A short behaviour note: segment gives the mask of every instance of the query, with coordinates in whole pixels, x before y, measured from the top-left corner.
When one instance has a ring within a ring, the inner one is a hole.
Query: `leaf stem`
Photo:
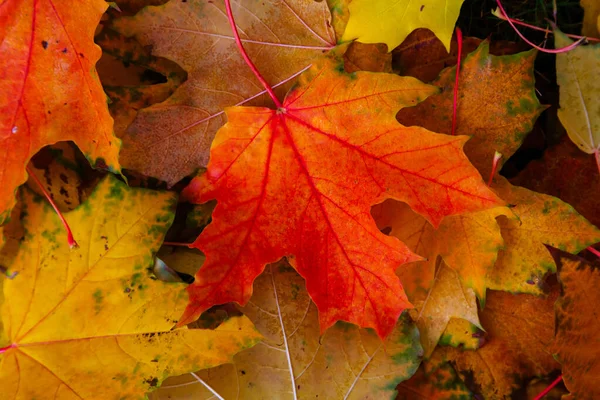
[[[11,348],[15,348],[19,346],[17,345],[13,344],[0,348],[0,354],[2,354],[11,349]]]
[[[505,14],[499,14],[495,15],[502,20],[507,21],[509,20],[515,24],[535,30],[551,34],[553,34],[553,31],[548,29],[529,24],[519,20],[510,18]],[[575,39],[584,39],[595,42],[600,42],[600,39],[594,37],[584,36],[572,34],[565,34],[566,36]]]
[[[560,375],[549,385],[540,393],[533,399],[536,400],[540,400],[557,385],[562,379],[562,375]]]
[[[487,185],[488,187],[492,185],[491,184],[496,173],[499,163],[500,159],[502,158],[502,154],[497,151],[496,150],[494,156],[493,161],[492,168]]]
[[[200,383],[213,394],[213,396],[220,400],[224,400],[224,398],[209,385],[201,378],[195,373],[191,372],[190,375],[191,375]]]
[[[589,251],[596,256],[600,258],[600,251],[599,251],[594,248],[590,246],[590,247],[587,248],[588,252]]]
[[[193,243],[189,243],[173,242],[163,242],[163,245],[168,246],[175,246],[184,247],[188,247],[192,246]]]
[[[505,17],[505,19],[511,26],[515,31],[520,38],[528,44],[541,52],[555,54],[568,52],[576,47],[584,41],[585,41],[585,37],[583,37],[577,41],[565,47],[557,49],[547,49],[539,46],[528,40],[518,29],[513,22],[512,18],[508,17],[508,16],[503,7],[500,0],[495,0],[501,12],[501,15]]]
[[[463,40],[461,28],[456,27],[456,35],[458,50],[458,55],[456,69],[455,81],[455,85],[453,91],[453,102],[452,125],[451,134],[454,135],[456,134],[457,110],[458,93],[459,83],[459,78],[461,62],[462,48]]]
[[[28,165],[26,169],[30,177],[35,181],[37,185],[40,189],[59,217],[64,227],[67,232],[67,238],[70,248],[74,248],[79,247],[73,236],[72,232],[66,220],[50,195],[45,188],[41,182]]]
[[[266,90],[278,109],[284,107],[276,96],[272,88],[266,81],[260,73],[252,61],[249,57],[244,48],[236,26],[234,17],[232,11],[231,4],[230,0],[225,0],[225,3],[228,19],[230,23],[237,46],[244,59],[246,63],[263,86]]]

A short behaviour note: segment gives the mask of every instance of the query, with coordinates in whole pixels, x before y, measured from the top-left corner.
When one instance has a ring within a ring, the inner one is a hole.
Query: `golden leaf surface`
[[[0,383],[4,399],[51,399],[144,398],[144,392],[156,388],[167,376],[210,367],[230,361],[233,354],[256,343],[261,337],[247,318],[231,319],[215,330],[172,329],[186,304],[185,285],[164,283],[156,280],[148,269],[153,263],[153,257],[173,219],[175,195],[142,189],[131,189],[110,175],[100,183],[89,199],[74,210],[65,214],[80,247],[72,250],[68,246],[64,229],[51,207],[28,191],[23,190],[23,205],[25,237],[10,270],[18,273],[12,280],[4,279],[4,294],[7,299],[2,308],[3,323],[10,345],[4,348],[0,368]]]
[[[511,211],[505,207],[498,207],[478,212],[460,214],[444,218],[437,230],[422,217],[411,210],[406,204],[391,199],[373,207],[372,211],[379,228],[391,228],[390,234],[405,242],[413,252],[427,259],[397,271],[403,285],[412,303],[418,305],[418,291],[425,293],[433,282],[433,276],[437,255],[441,256],[447,265],[456,272],[465,287],[473,289],[480,299],[485,299],[486,281],[487,274],[493,267],[499,251],[504,245],[496,219],[499,215],[512,216]]]
[[[166,101],[141,111],[123,138],[122,164],[126,167],[173,184],[208,163],[210,146],[216,132],[225,121],[224,107],[236,105],[271,105],[262,87],[245,63],[236,46],[227,17],[223,0],[207,2],[203,0],[189,0],[185,2],[172,1],[163,6],[145,8],[135,16],[115,21],[115,27],[128,36],[134,35],[144,45],[153,45],[154,55],[165,57],[176,62],[188,72],[188,80]],[[327,2],[296,0],[261,2],[240,0],[232,2],[233,13],[246,51],[268,83],[283,97],[298,75],[307,69],[314,58],[335,46],[336,41]]]
[[[345,32],[341,40],[350,40],[355,39],[364,43],[386,43],[389,52],[402,43],[411,32],[419,28],[427,28],[434,32],[448,50],[450,49],[450,42],[463,0],[422,0],[417,2],[405,1],[373,0],[354,0],[349,4],[350,16]]]
[[[444,331],[452,318],[460,318],[468,321],[478,327],[482,329],[479,320],[475,295],[472,289],[467,289],[463,288],[456,272],[445,265],[442,261],[433,282],[432,287],[419,311],[416,323],[419,329],[425,357],[429,357],[432,353]]]
[[[198,377],[224,399],[353,399],[357,400],[391,398],[395,395],[395,388],[398,382],[409,378],[417,368],[422,352],[416,327],[405,316],[400,319],[392,333],[382,342],[374,332],[346,323],[338,323],[329,329],[320,337],[319,320],[316,306],[310,299],[303,280],[285,261],[270,265],[256,280],[252,298],[242,310],[255,324],[266,339],[254,347],[235,356],[233,363],[197,373]],[[151,398],[157,400],[176,398],[208,399],[213,395],[191,375],[169,379]]]
[[[512,206],[511,210],[519,219],[514,221],[504,217],[498,219],[505,245],[504,249],[500,251],[495,266],[488,275],[488,287],[495,290],[502,290],[519,293],[542,294],[541,284],[546,273],[556,271],[554,260],[547,251],[544,244],[559,248],[575,254],[600,240],[600,230],[591,224],[568,204],[563,202],[557,198],[512,185],[502,177],[498,177],[493,187],[501,197]]]
[[[600,38],[600,3],[596,0],[580,0],[580,4],[584,11],[584,15],[582,29],[582,35],[591,37]]]

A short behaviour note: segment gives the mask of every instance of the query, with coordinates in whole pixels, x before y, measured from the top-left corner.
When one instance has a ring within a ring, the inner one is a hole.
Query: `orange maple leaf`
[[[0,116],[0,225],[6,219],[15,203],[14,195],[17,187],[26,181],[25,167],[30,158],[44,146],[61,141],[73,140],[91,162],[105,166],[115,171],[119,171],[118,154],[120,140],[113,135],[113,121],[109,114],[106,98],[94,67],[101,54],[100,48],[93,43],[94,30],[108,5],[104,0],[76,1],[30,0],[7,0],[0,5]]]
[[[382,338],[391,332],[401,312],[410,305],[394,271],[399,265],[419,258],[397,239],[380,233],[370,215],[371,206],[388,198],[404,201],[436,226],[447,215],[493,207],[502,203],[483,183],[481,177],[461,150],[467,138],[436,134],[419,127],[403,127],[394,118],[399,108],[414,105],[437,90],[415,79],[388,74],[360,72],[348,76],[340,64],[328,59],[303,76],[278,110],[254,107],[231,107],[226,110],[228,122],[217,134],[206,174],[193,180],[184,191],[184,197],[194,202],[218,201],[211,223],[192,245],[206,253],[206,260],[189,289],[190,301],[181,323],[188,323],[212,305],[233,301],[245,305],[252,293],[252,283],[268,264],[290,254],[290,262],[306,280],[308,292],[318,308],[322,332],[340,319],[375,329]]]

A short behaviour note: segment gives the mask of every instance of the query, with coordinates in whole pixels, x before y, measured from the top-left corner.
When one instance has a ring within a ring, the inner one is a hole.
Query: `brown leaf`
[[[261,86],[243,60],[235,44],[222,0],[211,1],[189,0],[185,2],[172,1],[164,6],[145,8],[135,16],[115,21],[115,27],[128,36],[135,35],[143,45],[153,45],[153,54],[175,61],[188,72],[188,80],[167,101],[142,110],[123,138],[122,163],[126,167],[163,180],[171,185],[208,163],[210,145],[218,128],[225,122],[224,107],[236,105],[271,105]],[[294,82],[295,77],[310,66],[313,59],[334,46],[336,42],[331,23],[331,16],[326,2],[308,2],[301,0],[256,3],[248,0],[233,3],[233,13],[248,54],[266,80],[275,88],[281,99]]]
[[[553,359],[550,347],[554,334],[554,314],[553,305],[558,295],[558,286],[554,285],[552,291],[548,296],[540,298],[530,295],[514,295],[506,292],[488,291],[487,304],[480,316],[481,322],[487,333],[486,342],[481,348],[475,351],[463,351],[452,348],[443,348],[463,378],[471,377],[475,386],[475,391],[481,393],[485,399],[502,399],[509,398],[512,392],[521,386],[523,382],[534,376],[548,374],[561,366]]]
[[[570,395],[563,399],[596,399],[600,397],[600,348],[598,344],[600,328],[600,317],[597,306],[600,302],[600,261],[589,262],[581,258],[556,249],[549,248],[558,266],[558,278],[562,285],[561,295],[556,303],[556,338],[552,348],[562,366],[563,379]]]

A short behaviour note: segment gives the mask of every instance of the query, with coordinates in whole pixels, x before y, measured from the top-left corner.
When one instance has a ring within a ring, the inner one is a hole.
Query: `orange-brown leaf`
[[[598,344],[598,333],[600,329],[600,320],[598,316],[597,309],[600,302],[600,261],[589,262],[579,257],[554,249],[550,249],[558,267],[558,276],[562,286],[561,296],[557,301],[555,306],[557,327],[555,341],[552,348],[562,366],[563,379],[567,388],[571,392],[567,399],[595,399],[600,397],[600,383],[597,378],[600,374],[600,348]]]
[[[112,133],[112,119],[109,114],[105,95],[93,66],[100,57],[100,49],[93,43],[93,32],[108,4],[102,0],[80,1],[32,0],[8,0],[0,4],[0,116],[0,195],[0,224],[6,219],[15,202],[14,195],[16,190],[26,179],[25,167],[30,158],[42,147],[60,141],[74,141],[91,162],[118,171],[120,167],[117,159],[120,142]]]
[[[536,97],[533,70],[535,52],[531,51],[509,56],[489,56],[489,43],[485,40],[477,49],[466,58],[461,66],[456,133],[473,136],[465,147],[465,153],[486,179],[489,175],[495,150],[503,154],[503,161],[507,160],[519,147],[540,113],[544,110]],[[445,69],[433,84],[443,89],[441,93],[428,99],[417,107],[402,110],[398,116],[400,122],[407,125],[416,124],[437,132],[451,134],[453,94],[456,71],[456,67]]]
[[[203,202],[216,198],[218,202],[212,222],[193,244],[206,254],[207,260],[190,289],[190,304],[182,320],[188,321],[214,304],[236,301],[244,305],[252,294],[251,284],[266,264],[288,255],[295,255],[290,261],[307,282],[308,291],[320,311],[320,323],[323,330],[338,320],[346,320],[364,327],[372,327],[383,337],[390,332],[402,310],[409,304],[393,271],[401,264],[418,258],[396,239],[380,233],[369,213],[372,204],[391,198],[404,201],[436,226],[447,215],[493,207],[501,202],[483,183],[480,176],[464,155],[462,148],[466,138],[435,134],[418,127],[405,128],[395,121],[398,108],[410,106],[436,91],[416,80],[388,74],[362,72],[346,75],[341,65],[328,60],[302,77],[298,86],[286,96],[282,110],[236,107],[227,109],[228,122],[219,132],[213,143],[207,174],[194,180],[184,191],[184,196],[195,202]]]
[[[481,322],[487,333],[486,342],[481,348],[475,351],[463,351],[451,348],[444,348],[443,350],[465,380],[470,379],[483,397],[490,400],[510,398],[511,393],[531,377],[549,374],[560,366],[552,356],[550,348],[554,334],[554,319],[553,304],[558,295],[556,284],[552,292],[544,298],[524,294],[516,295],[504,292],[489,291],[487,305],[480,316]]]

